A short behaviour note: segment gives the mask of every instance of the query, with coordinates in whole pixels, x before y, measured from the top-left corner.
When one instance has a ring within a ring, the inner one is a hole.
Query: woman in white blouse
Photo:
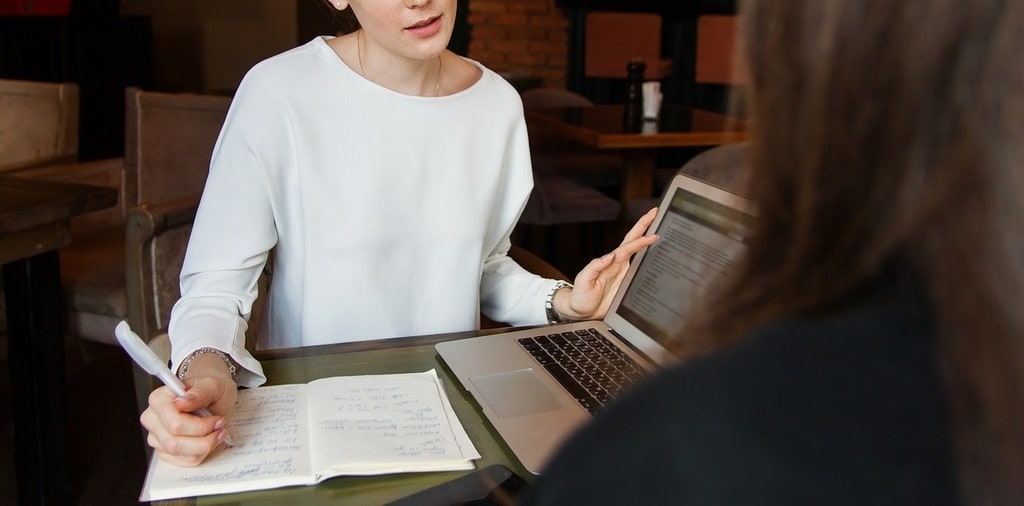
[[[277,348],[478,329],[480,310],[493,319],[519,325],[541,324],[556,320],[602,318],[633,254],[656,239],[642,236],[654,216],[651,212],[637,223],[616,250],[589,263],[570,285],[530,274],[507,256],[512,231],[533,186],[525,120],[518,94],[504,79],[480,64],[446,50],[456,15],[456,0],[336,0],[331,6],[356,16],[362,28],[341,37],[321,37],[255,65],[240,83],[216,146],[181,276],[182,296],[173,309],[170,326],[172,364],[190,390],[179,400],[166,388],[155,390],[141,419],[157,456],[176,464],[197,465],[226,437],[224,416],[236,402],[236,385],[254,387],[265,381],[260,365],[245,348],[244,335],[257,290],[257,281],[272,248],[275,253],[274,276],[258,348]],[[207,406],[216,415],[199,418],[188,413]]]

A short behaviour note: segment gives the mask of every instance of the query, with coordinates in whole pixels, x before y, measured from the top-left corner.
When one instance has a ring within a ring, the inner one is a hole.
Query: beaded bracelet
[[[231,358],[226,354],[220,350],[212,347],[202,347],[190,353],[181,363],[179,367],[178,374],[179,379],[184,379],[187,373],[191,361],[199,355],[208,353],[213,354],[223,360],[227,367],[233,381],[237,384],[237,368]]]
[[[562,318],[554,308],[554,296],[561,288],[573,288],[573,284],[560,280],[558,280],[546,297],[544,305],[546,314],[549,324],[561,323],[565,321]]]

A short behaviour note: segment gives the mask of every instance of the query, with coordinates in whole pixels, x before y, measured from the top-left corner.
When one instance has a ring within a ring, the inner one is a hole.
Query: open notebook
[[[553,452],[575,428],[636,379],[655,368],[673,362],[664,345],[685,327],[688,310],[716,276],[728,275],[730,265],[745,249],[744,238],[755,213],[752,202],[686,175],[677,175],[666,191],[651,229],[661,237],[655,244],[635,256],[604,320],[576,322],[446,342],[435,345],[441,359],[481,406],[482,411],[520,461],[532,473],[539,474]]]
[[[345,475],[365,475],[474,469],[473,460],[481,458],[457,417],[434,370],[419,373],[327,377],[302,384],[279,385],[240,390],[235,410],[230,415],[230,430],[235,445],[218,449],[203,463],[194,467],[177,467],[153,455],[140,499],[147,501],[315,484],[333,477]]]

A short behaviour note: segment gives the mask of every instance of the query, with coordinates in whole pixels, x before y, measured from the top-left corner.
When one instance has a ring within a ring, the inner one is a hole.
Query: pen
[[[133,332],[126,321],[122,321],[115,327],[115,337],[122,347],[139,366],[148,373],[157,377],[179,397],[183,397],[185,393],[185,386],[170,370],[166,364],[158,357],[152,349],[147,346],[137,334]],[[192,413],[198,416],[206,417],[212,415],[207,408],[200,408]],[[224,442],[230,447],[234,445],[230,437],[225,430]]]

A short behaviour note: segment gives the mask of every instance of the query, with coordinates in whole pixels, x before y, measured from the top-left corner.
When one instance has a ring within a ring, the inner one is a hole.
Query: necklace
[[[361,55],[361,29],[357,34],[357,55],[360,73],[364,79],[368,79],[365,72]],[[442,71],[442,59],[440,54],[438,57],[438,70],[435,79],[435,83],[433,96],[435,97],[439,96],[440,79]]]

